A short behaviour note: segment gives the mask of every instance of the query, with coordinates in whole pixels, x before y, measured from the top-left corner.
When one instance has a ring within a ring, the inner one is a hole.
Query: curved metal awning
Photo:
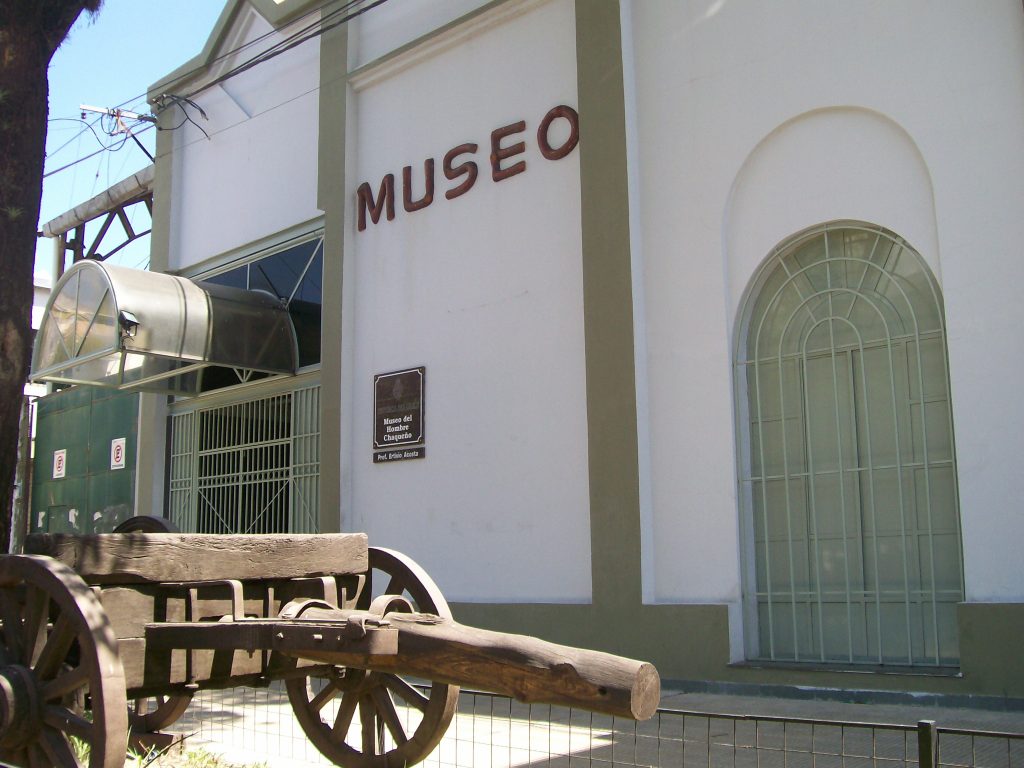
[[[297,340],[290,316],[277,298],[266,292],[223,287],[171,275],[119,267],[96,261],[80,261],[65,273],[54,288],[46,308],[33,351],[31,380],[91,385],[192,396],[200,392],[201,370],[211,365],[251,371],[294,374],[298,366]]]

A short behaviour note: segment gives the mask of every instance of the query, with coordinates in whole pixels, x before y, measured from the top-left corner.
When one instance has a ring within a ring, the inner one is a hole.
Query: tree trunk
[[[98,0],[0,0],[0,549],[7,550],[11,537],[11,510],[23,389],[29,371],[31,344],[31,312],[36,229],[39,215],[48,111],[47,69],[52,56],[83,9],[96,10]]]

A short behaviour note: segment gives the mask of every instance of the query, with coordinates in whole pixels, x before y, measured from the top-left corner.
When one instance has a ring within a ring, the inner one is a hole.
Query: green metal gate
[[[210,407],[194,407],[171,415],[171,446],[169,488],[169,517],[184,531],[208,533],[302,533],[317,532],[320,459],[319,384],[264,396]]]

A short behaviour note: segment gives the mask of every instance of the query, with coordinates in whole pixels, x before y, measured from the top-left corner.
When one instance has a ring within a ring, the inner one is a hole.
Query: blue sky
[[[80,103],[103,107],[120,107],[142,113],[149,113],[144,94],[150,85],[200,52],[224,5],[224,0],[105,0],[100,12],[93,17],[83,14],[62,46],[54,55],[49,72],[50,96],[50,122],[48,127],[46,173],[56,172],[44,179],[40,223],[45,223],[99,193],[148,164],[149,160],[129,138],[118,151],[103,152],[63,170],[56,170],[100,149],[100,142],[80,120]],[[36,271],[49,273],[52,265],[52,242],[44,237],[37,246]],[[123,256],[119,263],[144,268],[149,245],[146,237],[144,248]],[[124,137],[109,137],[97,122],[92,128],[105,144],[119,145]],[[138,138],[153,153],[155,131],[151,129]],[[86,115],[87,122],[96,121],[97,115]]]

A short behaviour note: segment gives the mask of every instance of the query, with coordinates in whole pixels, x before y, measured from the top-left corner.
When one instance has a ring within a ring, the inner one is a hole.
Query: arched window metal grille
[[[923,260],[902,238],[880,227],[841,221],[805,231],[779,246],[762,268],[744,305],[736,358],[737,403],[741,450],[740,491],[746,514],[748,656],[765,660],[844,664],[952,666],[959,664],[956,605],[964,599],[959,509],[941,291]]]

